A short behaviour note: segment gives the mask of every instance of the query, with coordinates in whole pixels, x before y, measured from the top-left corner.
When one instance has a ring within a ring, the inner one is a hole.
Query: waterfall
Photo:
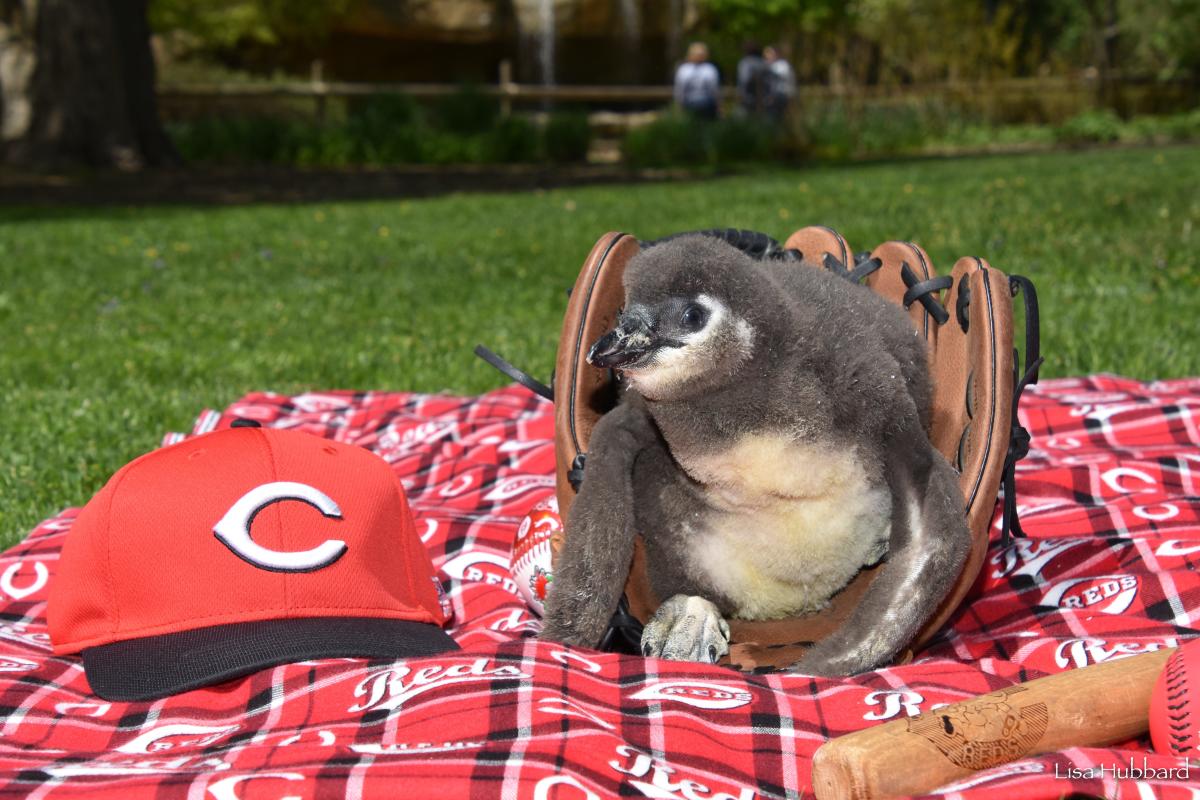
[[[641,10],[639,0],[620,0],[619,5],[621,28],[621,37],[624,53],[624,77],[629,83],[636,84],[640,82],[641,33],[642,29]]]
[[[628,44],[635,45],[641,37],[641,15],[638,0],[620,0],[620,11],[623,34]]]
[[[549,86],[555,85],[555,50],[556,28],[555,23],[554,0],[540,0],[538,11],[538,34],[539,38],[538,55],[541,71],[542,84]]]

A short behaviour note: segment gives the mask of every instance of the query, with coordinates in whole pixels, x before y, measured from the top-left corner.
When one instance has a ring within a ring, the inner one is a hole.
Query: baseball
[[[553,579],[551,538],[562,533],[563,527],[556,498],[552,497],[535,505],[522,521],[516,531],[510,570],[520,593],[530,608],[540,617],[544,614],[544,601]]]
[[[1200,640],[1195,640],[1180,647],[1170,658],[1156,682],[1151,696],[1149,725],[1152,744],[1156,753],[1183,756],[1200,755],[1200,694],[1190,685],[1200,679]]]

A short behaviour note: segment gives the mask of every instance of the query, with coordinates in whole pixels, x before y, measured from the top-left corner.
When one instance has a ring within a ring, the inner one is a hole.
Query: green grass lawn
[[[1108,371],[1145,379],[1200,374],[1200,191],[1200,149],[1192,147],[899,163],[772,172],[696,182],[395,201],[210,209],[149,208],[0,211],[0,544],[10,545],[42,518],[84,501],[124,462],[156,445],[166,430],[187,430],[201,407],[222,407],[246,391],[321,388],[480,392],[505,381],[470,352],[481,341],[543,378],[550,373],[567,288],[596,237],[614,228],[649,237],[712,225],[757,228],[782,238],[795,227],[817,222],[837,227],[860,250],[889,238],[915,239],[947,270],[958,255],[980,254],[1004,270],[1031,276],[1041,292],[1046,376]]]

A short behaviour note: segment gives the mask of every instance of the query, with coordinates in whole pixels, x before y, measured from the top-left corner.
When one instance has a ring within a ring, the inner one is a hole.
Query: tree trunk
[[[4,159],[18,165],[55,167],[76,164],[132,170],[176,161],[176,155],[158,120],[155,92],[155,73],[146,14],[147,0],[0,0],[0,88]]]
[[[36,9],[36,0],[0,0],[0,148],[24,136],[29,129],[32,117],[30,89],[36,57],[32,39],[32,15]]]

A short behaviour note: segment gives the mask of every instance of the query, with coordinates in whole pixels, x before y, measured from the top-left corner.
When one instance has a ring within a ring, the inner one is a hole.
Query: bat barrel
[[[912,717],[843,736],[824,744],[815,754],[812,767],[812,783],[817,800],[882,798],[924,793],[977,771],[1032,755],[1073,747],[1104,746],[1138,736],[1147,731],[1151,693],[1155,682],[1174,648],[1163,649],[1070,671],[1013,686]]]

